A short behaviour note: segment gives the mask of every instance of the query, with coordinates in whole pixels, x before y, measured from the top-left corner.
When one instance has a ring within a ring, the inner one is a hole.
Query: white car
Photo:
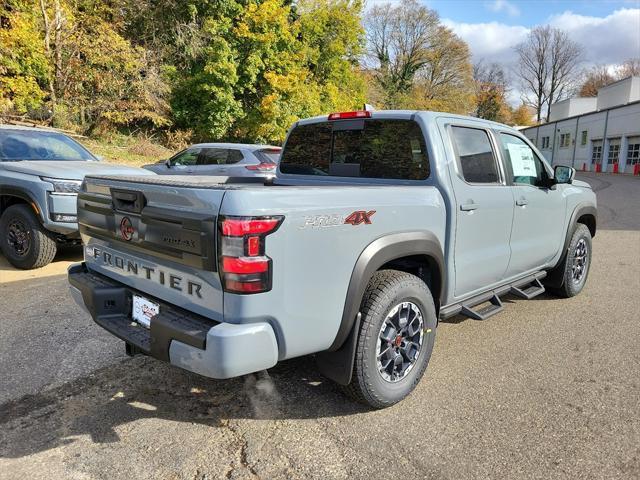
[[[281,147],[266,145],[223,143],[204,143],[193,145],[179,152],[169,159],[153,164],[142,166],[146,169],[162,175],[183,175],[187,174],[238,177],[274,177],[280,157]]]

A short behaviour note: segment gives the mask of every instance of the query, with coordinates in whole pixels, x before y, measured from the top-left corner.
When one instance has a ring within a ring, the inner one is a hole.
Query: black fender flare
[[[585,215],[592,215],[594,218],[592,237],[595,236],[597,225],[597,208],[593,205],[589,203],[579,203],[574,209],[571,215],[568,223],[562,248],[562,254],[557,263],[553,268],[549,270],[547,275],[543,281],[544,285],[554,288],[560,288],[564,281],[564,264],[567,254],[573,231],[580,218]]]
[[[44,213],[42,209],[37,202],[33,197],[30,192],[24,190],[19,188],[8,186],[0,186],[0,197],[7,196],[19,198],[24,201],[28,204],[33,208],[35,204],[36,210],[34,212],[40,221],[44,221]]]
[[[439,281],[436,288],[438,292],[432,292],[441,305],[445,282],[444,254],[439,240],[432,232],[424,231],[391,234],[378,238],[372,242],[362,251],[355,264],[348,287],[341,322],[335,338],[329,349],[316,355],[316,359],[320,370],[324,375],[340,384],[346,385],[350,382],[353,366],[357,335],[359,330],[360,318],[359,310],[365,290],[374,273],[387,263],[408,256],[427,256],[432,262],[431,268],[437,268]]]

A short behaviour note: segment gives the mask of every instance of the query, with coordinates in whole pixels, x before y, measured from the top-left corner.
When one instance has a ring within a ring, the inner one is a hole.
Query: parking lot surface
[[[562,300],[546,294],[529,301],[506,297],[505,311],[483,322],[457,317],[439,324],[433,356],[424,379],[404,402],[382,411],[371,411],[347,400],[336,386],[320,376],[311,357],[287,361],[266,373],[225,381],[209,380],[144,357],[127,358],[122,343],[97,327],[67,295],[66,266],[81,257],[81,251],[69,250],[43,271],[15,272],[0,255],[0,478],[130,479],[299,478],[640,478],[640,179],[627,176],[580,174],[598,192],[599,228],[594,244],[594,258],[587,286],[580,296]]]

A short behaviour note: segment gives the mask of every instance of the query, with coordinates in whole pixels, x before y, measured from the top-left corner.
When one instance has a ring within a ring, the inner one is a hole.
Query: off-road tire
[[[563,265],[563,282],[562,287],[551,289],[551,292],[559,296],[566,298],[572,297],[580,293],[584,287],[586,283],[591,264],[592,254],[592,240],[591,233],[585,224],[577,223],[574,228],[569,244]],[[587,253],[587,258],[586,269],[580,281],[575,283],[572,269],[578,244],[582,239],[586,245]]]
[[[394,270],[383,270],[377,272],[370,281],[363,298],[360,311],[362,315],[358,337],[351,383],[343,388],[345,393],[355,400],[374,408],[384,408],[399,402],[412,392],[424,374],[433,349],[437,321],[433,298],[427,285],[419,278],[411,274]],[[413,302],[420,310],[423,317],[424,335],[420,352],[411,370],[402,378],[394,383],[386,381],[379,372],[376,357],[376,349],[381,327],[391,310],[401,302]]]
[[[21,269],[32,269],[39,268],[48,264],[53,260],[56,254],[57,248],[56,242],[54,236],[42,226],[29,206],[22,204],[10,206],[5,210],[0,218],[0,247],[6,259],[15,267]],[[25,232],[28,237],[28,247],[23,254],[19,254],[11,244],[9,240],[9,228],[15,221],[24,227]]]

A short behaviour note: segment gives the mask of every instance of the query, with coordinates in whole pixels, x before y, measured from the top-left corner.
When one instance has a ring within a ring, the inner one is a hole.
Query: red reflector
[[[242,274],[261,273],[268,271],[269,265],[269,261],[264,257],[255,258],[241,257],[237,258],[233,257],[222,257],[222,269],[224,273]]]
[[[248,256],[253,257],[257,257],[260,253],[260,237],[256,236],[249,236],[247,242],[247,252]]]
[[[241,236],[249,234],[263,234],[271,232],[277,227],[282,218],[245,219],[233,218],[225,218],[222,223],[222,234],[226,236]]]
[[[244,282],[233,280],[226,279],[225,286],[227,291],[242,293],[259,293],[265,290],[265,285],[261,282]]]
[[[329,120],[351,119],[356,118],[371,118],[371,111],[351,111],[349,112],[338,112],[329,114],[328,119]]]

